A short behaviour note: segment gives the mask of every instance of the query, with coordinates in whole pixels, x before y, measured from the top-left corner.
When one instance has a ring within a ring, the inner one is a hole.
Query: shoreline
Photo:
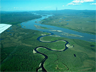
[[[73,29],[68,27],[64,27],[55,25],[48,24],[40,23],[44,25],[49,25],[58,27],[68,29],[73,30],[79,32],[91,34],[96,35],[96,33],[91,32],[83,31],[77,29]]]

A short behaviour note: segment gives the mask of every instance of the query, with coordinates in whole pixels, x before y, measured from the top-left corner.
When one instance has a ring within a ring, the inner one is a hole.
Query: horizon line
[[[12,12],[21,11],[19,12],[24,11],[56,11],[56,10],[15,10],[13,11],[0,11],[3,12]],[[78,10],[76,9],[61,9],[64,10]],[[87,10],[89,9],[85,9],[83,10]],[[61,11],[62,10],[58,10],[57,11]],[[92,10],[91,9],[91,11],[92,11]],[[94,11],[95,11],[95,10],[94,9]]]

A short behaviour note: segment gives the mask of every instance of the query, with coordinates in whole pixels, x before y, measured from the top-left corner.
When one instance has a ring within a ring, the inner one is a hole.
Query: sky
[[[77,10],[96,10],[96,0],[0,0],[0,10],[3,11],[30,11],[45,10],[57,10],[55,9],[60,10],[68,9]]]

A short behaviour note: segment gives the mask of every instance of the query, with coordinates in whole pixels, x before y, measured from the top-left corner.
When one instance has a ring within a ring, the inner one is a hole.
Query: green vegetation
[[[0,59],[1,63],[1,71],[36,71],[37,67],[38,69],[39,64],[43,58],[42,59],[42,55],[37,54],[33,54],[33,49],[36,47],[41,45],[39,41],[37,41],[37,37],[41,35],[41,33],[37,31],[31,30],[27,30],[23,29],[18,26],[15,25],[11,27],[13,29],[10,29],[12,30],[8,29],[9,30],[11,31],[9,32],[6,31],[1,34],[1,38],[5,40],[0,41],[0,45],[1,49],[0,47],[1,53],[1,61]],[[1,45],[2,42],[2,47]]]
[[[58,46],[60,49],[64,48],[65,43],[63,42],[58,42],[46,43],[40,42],[36,39],[43,34],[45,33],[41,32],[40,32],[32,30],[27,29],[23,29],[18,26],[15,25],[11,27],[12,29],[13,30],[7,29],[11,31],[10,32],[4,31],[6,32],[2,33],[1,38],[5,39],[0,42],[2,42],[1,55],[1,71],[36,71],[36,70],[39,66],[40,62],[42,61],[44,57],[41,55],[37,53],[34,54],[33,51],[36,47],[41,46],[47,47],[52,49],[55,48],[59,51]],[[49,72],[50,71],[95,71],[95,45],[96,43],[92,42],[88,42],[80,40],[64,38],[52,36],[46,36],[42,38],[47,41],[62,40],[67,40],[71,45],[75,45],[73,46],[75,47],[67,49],[66,51],[58,52],[54,51],[50,51],[46,49],[43,48],[37,49],[41,52],[47,55],[48,57],[44,64],[45,69]],[[91,47],[91,45],[94,45],[94,47]],[[74,54],[76,54],[76,57],[74,57]],[[14,32],[11,32],[12,31]]]
[[[28,21],[29,20],[36,19],[42,17],[39,15],[35,15],[31,13],[33,12],[1,12],[0,18],[1,16],[0,23],[5,23],[14,25],[19,24],[22,22]]]
[[[38,29],[49,29],[46,27],[36,25],[33,25]]]
[[[60,40],[58,39],[62,40],[65,38],[61,37],[56,37],[53,35],[51,36],[42,37],[41,40],[48,41],[49,41]]]
[[[41,21],[42,24],[51,25],[60,27],[65,28],[71,29],[74,30],[81,32],[91,33],[92,34],[96,34],[96,28],[95,30],[96,26],[95,21],[96,23],[95,16],[95,11],[90,11],[92,12],[88,11],[83,12],[83,11],[77,13],[79,14],[73,14],[77,12],[75,11],[73,11],[74,13],[69,12],[71,13],[60,13],[62,14],[58,13],[57,14],[59,15],[55,15],[51,17],[45,19]]]
[[[36,39],[40,36],[47,35],[49,35],[49,33],[36,31],[36,30],[25,29],[21,28],[20,23],[26,20],[26,21],[31,19],[32,15],[34,19],[34,16],[29,13],[26,14],[26,11],[25,13],[9,13],[5,14],[3,13],[1,17],[2,22],[0,23],[8,23],[13,24],[12,26],[1,34],[0,39],[4,39],[2,40],[0,40],[0,48],[1,56],[0,63],[1,61],[0,67],[0,71],[27,71],[36,72],[36,70],[39,66],[39,65],[44,58],[44,56],[38,53],[34,53],[34,49],[37,47],[42,46],[52,49],[59,50],[57,51],[51,51],[46,49],[42,47],[37,49],[39,52],[43,53],[48,56],[48,59],[45,61],[44,66],[44,67],[47,71],[48,72],[67,72],[73,72],[71,71],[82,72],[91,71],[95,72],[96,70],[95,68],[96,62],[95,54],[96,44],[95,42],[91,42],[75,39],[71,39],[60,37],[56,35],[49,36],[45,36],[40,39],[42,41],[47,41],[45,42],[41,42]],[[83,12],[83,15],[81,11],[81,13],[80,18],[77,11],[77,17],[73,10],[73,16],[69,12],[69,16],[66,12],[65,15],[63,15],[61,14],[65,14],[62,11],[60,16],[60,14],[53,13],[57,16],[50,17],[41,23],[47,24],[46,22],[48,22],[48,24],[52,25],[52,24],[58,26],[68,23],[70,24],[66,25],[62,26],[63,27],[70,28],[71,24],[73,25],[72,28],[77,30],[79,30],[75,28],[78,27],[84,26],[86,32],[95,34],[94,29],[94,12],[93,14],[90,12],[90,17],[84,18],[81,16],[87,16],[89,13]],[[69,46],[70,45],[74,46],[72,48],[68,48],[66,51],[62,51],[62,49],[65,49],[65,46],[66,42],[64,42],[60,41],[61,40],[65,40],[69,42]],[[90,22],[88,23],[84,23],[87,19],[93,22],[90,24]],[[76,18],[83,20],[80,24],[79,22]],[[84,32],[84,29],[80,29],[80,31]],[[8,20],[4,17],[10,17]],[[64,20],[69,20],[71,17],[71,20],[70,21],[66,21]],[[41,16],[36,16],[36,18],[39,18]],[[22,18],[19,21],[18,18]],[[62,20],[61,22],[57,22],[60,20]],[[60,49],[61,51],[62,52],[58,52]],[[55,41],[57,42],[52,42],[50,41]],[[59,41],[57,41],[55,40],[60,40]],[[50,43],[46,42],[49,41]],[[13,17],[11,15],[13,14]],[[76,22],[76,23],[74,22],[75,20]],[[78,25],[75,24],[78,23]],[[16,19],[13,18],[15,18],[16,16]],[[64,19],[62,18],[65,17]],[[56,21],[55,23],[53,22]],[[44,13],[46,13],[45,11]],[[20,14],[20,17],[19,16]],[[25,16],[27,17],[24,17]],[[12,19],[14,20],[11,20]],[[12,23],[13,22],[15,23]],[[90,29],[89,27],[90,26]]]
[[[47,47],[53,50],[61,50],[61,51],[65,49],[65,43],[67,42],[61,41],[55,41],[57,42],[48,43],[46,47]]]
[[[49,58],[45,61],[44,66],[45,68],[48,72],[53,71],[58,71],[56,72],[61,71],[70,71],[68,72],[73,71],[79,71],[77,72],[81,71],[79,72],[84,71],[95,71],[95,63],[96,65],[95,56],[96,51],[95,53],[95,51],[96,43],[92,42],[90,42],[79,40],[74,39],[62,38],[63,40],[67,40],[71,45],[75,45],[74,46],[73,48],[69,48],[65,51],[60,52],[54,51],[50,51],[46,49],[42,48],[38,49],[38,51],[47,55],[48,57]],[[61,37],[54,37],[54,38],[51,36],[47,36],[42,38],[45,39],[49,41],[49,39],[52,41],[57,40]],[[60,44],[58,42],[55,46]],[[91,45],[94,45],[94,47],[89,46]],[[50,46],[49,49],[51,46],[51,45],[49,45],[46,47]],[[55,45],[52,43],[52,46],[53,46]],[[75,53],[76,57],[74,55]]]

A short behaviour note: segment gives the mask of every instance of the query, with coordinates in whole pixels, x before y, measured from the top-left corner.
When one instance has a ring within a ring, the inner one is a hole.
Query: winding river
[[[49,15],[45,16],[41,16],[43,17],[38,19],[28,21],[26,22],[21,23],[22,28],[36,30],[44,32],[52,33],[49,35],[44,35],[37,38],[38,41],[43,42],[42,40],[39,40],[43,37],[53,35],[57,35],[61,37],[64,37],[74,39],[78,39],[82,40],[95,42],[95,35],[91,34],[83,33],[71,30],[67,29],[54,26],[48,25],[44,25],[39,23],[39,21],[40,21],[53,15]],[[67,44],[69,44],[69,42],[65,40],[61,40],[65,42],[66,42],[65,47],[65,49],[63,50],[53,50],[49,48],[42,46],[36,47],[34,50],[35,52],[41,54],[45,57],[40,64],[39,68],[35,71],[38,72],[39,69],[42,69],[43,72],[47,72],[43,65],[45,64],[43,63],[47,60],[45,59],[48,59],[48,56],[38,51],[38,48],[44,48],[51,51],[55,51],[59,52],[66,51],[68,49]],[[35,25],[36,25],[48,28],[49,29],[36,28]],[[54,41],[49,41],[51,42],[62,41],[60,40],[56,40]],[[74,56],[76,57],[75,53]]]
[[[65,49],[61,50],[53,50],[49,48],[42,46],[37,47],[33,50],[37,51],[35,52],[41,54],[45,57],[40,64],[41,64],[37,70],[35,71],[38,72],[40,68],[41,68],[43,72],[47,72],[43,65],[44,65],[44,63],[48,57],[48,56],[38,51],[38,48],[44,48],[48,50],[53,51],[61,52],[67,50],[68,48],[66,45],[70,43],[69,42],[65,40],[62,40],[62,41],[66,42],[65,46]],[[37,38],[37,40],[40,40],[38,41],[43,42],[43,41],[39,39],[46,36],[54,35],[53,34],[52,32],[50,35],[44,35]],[[54,42],[61,41],[61,40],[57,40],[53,41],[50,41],[50,43]],[[44,40],[44,42],[45,42],[45,41]],[[48,41],[48,43],[49,43],[49,42]]]
[[[21,24],[22,28],[29,29],[36,30],[44,32],[52,33],[61,37],[63,37],[73,39],[78,39],[82,40],[95,42],[96,40],[95,41],[96,36],[92,34],[84,33],[79,32],[72,30],[64,28],[62,28],[54,26],[48,25],[44,25],[39,23],[40,21],[53,15],[45,15],[47,16],[42,16],[42,18],[31,20],[26,22],[22,22]],[[36,28],[36,26],[40,26],[48,28],[49,29]]]

